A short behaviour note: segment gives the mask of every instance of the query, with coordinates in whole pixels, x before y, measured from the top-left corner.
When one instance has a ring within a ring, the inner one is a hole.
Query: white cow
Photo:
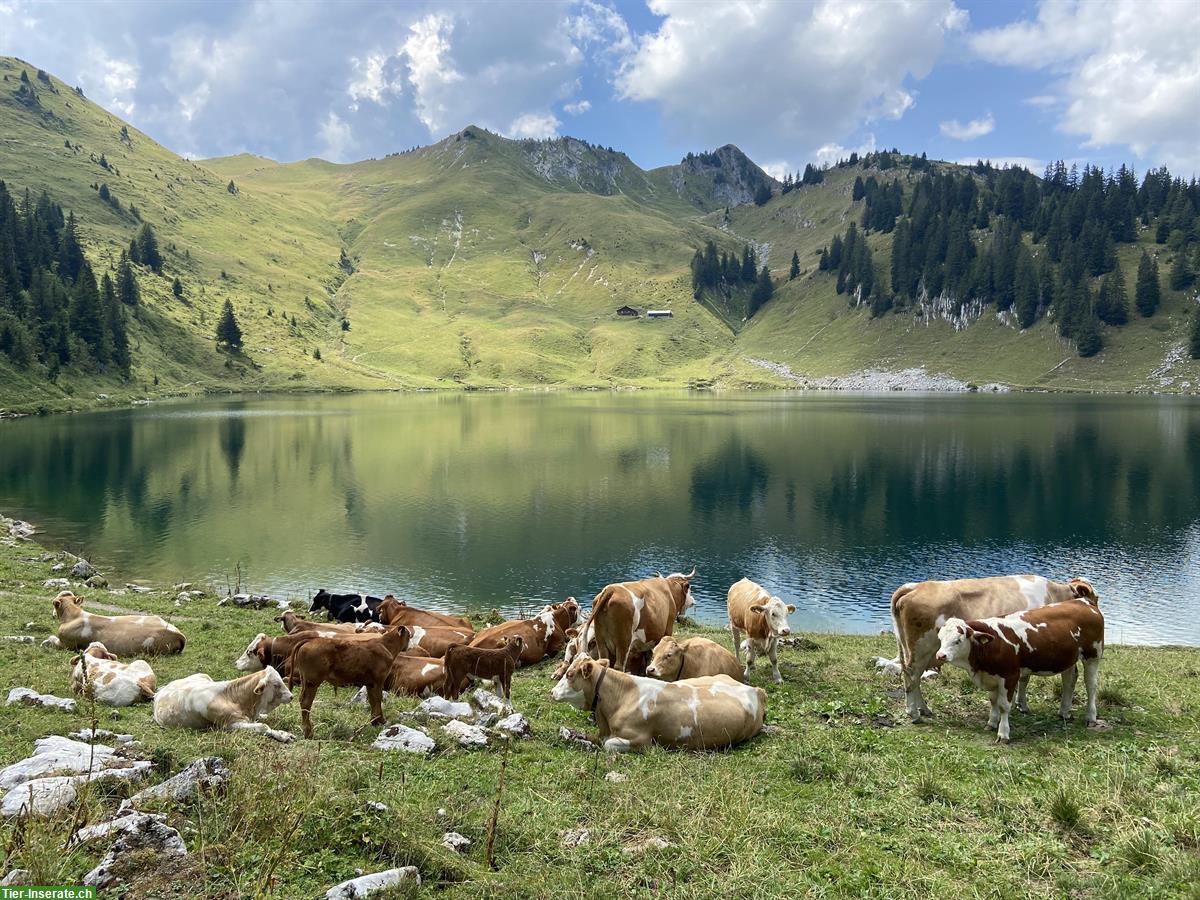
[[[154,705],[154,720],[162,727],[198,729],[214,728],[232,730],[251,730],[281,742],[291,741],[293,737],[289,732],[273,730],[259,720],[279,706],[292,701],[292,694],[274,668],[267,669],[229,681],[215,681],[207,674],[199,673],[169,683],[156,694]]]
[[[99,703],[119,707],[130,706],[140,701],[153,699],[155,695],[156,677],[149,664],[141,659],[124,664],[100,642],[91,642],[83,653],[71,659],[72,668],[71,684],[73,692],[79,695],[94,697]]]

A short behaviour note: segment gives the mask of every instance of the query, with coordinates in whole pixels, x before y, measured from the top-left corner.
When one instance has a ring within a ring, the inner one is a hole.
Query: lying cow
[[[431,611],[409,606],[406,601],[399,600],[389,593],[380,604],[377,613],[379,622],[385,625],[403,625],[411,629],[416,626],[435,627],[453,627],[473,631],[473,627],[469,618]]]
[[[572,597],[559,604],[545,606],[534,618],[508,621],[481,631],[469,644],[473,647],[496,649],[504,645],[504,641],[517,637],[521,637],[523,649],[519,660],[521,665],[532,665],[562,650],[567,640],[567,629],[578,619],[579,605]]]
[[[185,645],[184,635],[173,625],[156,615],[131,615],[107,616],[90,613],[83,610],[84,599],[64,590],[53,601],[54,612],[59,621],[57,636],[62,647],[69,649],[84,649],[93,642],[103,643],[109,652],[122,656],[180,653]]]
[[[97,702],[116,707],[130,706],[140,701],[153,699],[155,695],[156,677],[149,664],[142,660],[136,660],[130,663],[119,662],[117,655],[109,652],[103,643],[93,642],[82,653],[71,660],[72,667],[71,686],[75,694],[94,698]]]
[[[455,645],[448,648],[444,661],[444,677],[442,695],[451,700],[457,699],[472,680],[493,680],[502,699],[511,700],[511,679],[524,650],[524,639],[518,635],[504,640],[497,648]]]
[[[301,683],[300,708],[304,736],[311,739],[312,733],[310,710],[319,687],[326,681],[336,687],[351,686],[366,687],[373,725],[383,725],[382,699],[394,658],[409,646],[410,632],[405,626],[395,626],[378,635],[315,637],[301,643],[294,649],[288,661],[289,684]]]
[[[967,670],[976,684],[990,691],[991,705],[989,727],[998,727],[998,741],[1009,741],[1009,712],[1016,695],[1018,708],[1027,713],[1025,690],[1030,675],[1063,675],[1059,715],[1064,720],[1069,720],[1077,672],[1076,663],[1082,660],[1087,695],[1086,724],[1092,728],[1098,723],[1096,702],[1098,670],[1104,647],[1104,618],[1097,605],[1089,600],[1075,599],[1000,617],[968,620],[951,618],[938,630],[939,648],[936,654],[937,662],[955,665]]]
[[[290,702],[293,696],[275,669],[268,669],[232,680],[218,682],[202,672],[169,683],[155,694],[153,715],[155,722],[164,727],[200,729],[250,730],[281,742],[292,741],[292,734],[272,729],[260,720],[280,705]]]
[[[380,598],[355,594],[331,594],[322,587],[313,598],[309,610],[310,614],[324,609],[331,620],[345,623],[356,622],[378,621],[377,610],[382,602]]]
[[[938,631],[950,618],[975,619],[1000,616],[1079,598],[1098,602],[1097,594],[1087,579],[1077,578],[1065,584],[1049,581],[1042,576],[1025,575],[908,583],[896,590],[891,599],[891,608],[899,654],[898,661],[905,689],[908,714],[913,722],[932,714],[921,693],[921,678],[933,661],[939,646]]]
[[[395,694],[423,697],[438,693],[442,689],[445,678],[444,659],[400,653],[393,660],[386,689]]]
[[[668,682],[705,676],[726,675],[741,683],[746,680],[744,669],[734,655],[718,643],[702,637],[694,637],[682,640],[667,635],[654,648],[651,661],[646,670],[647,675]]]
[[[754,737],[763,727],[766,695],[762,689],[740,683],[725,675],[709,676],[676,682],[666,682],[635,676],[609,668],[608,661],[579,656],[571,665],[551,693],[553,699],[567,702],[583,710],[593,712],[599,729],[599,739],[606,752],[621,752],[642,748],[652,743],[675,748],[705,750],[732,745]]]
[[[784,604],[779,597],[770,595],[763,587],[744,577],[730,587],[727,598],[727,606],[735,653],[740,664],[743,649],[747,653],[746,676],[753,670],[758,654],[766,653],[772,665],[772,676],[775,683],[783,682],[778,665],[777,654],[779,638],[791,634],[787,616],[796,610],[795,604]],[[746,633],[746,640],[743,645],[741,632]]]
[[[694,568],[689,575],[678,574],[608,585],[594,598],[591,616],[585,626],[591,626],[596,652],[600,657],[610,659],[616,669],[643,672],[651,650],[662,637],[672,634],[674,625],[695,602],[689,586],[695,574]]]
[[[384,627],[378,622],[351,622],[347,623],[335,622],[318,622],[305,619],[299,616],[295,612],[287,611],[274,620],[281,622],[284,632],[289,634],[299,631],[307,630],[327,633],[337,633],[352,634],[372,630],[383,631]]]
[[[417,626],[411,626],[411,636],[410,650],[418,649],[424,651],[423,655],[435,658],[444,657],[448,648],[455,644],[469,644],[474,636],[474,632],[468,629],[445,626]]]

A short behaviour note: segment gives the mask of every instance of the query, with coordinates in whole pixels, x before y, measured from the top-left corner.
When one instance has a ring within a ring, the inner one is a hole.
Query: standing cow
[[[595,597],[591,614],[583,629],[595,642],[597,657],[611,659],[614,668],[624,671],[644,672],[651,651],[661,638],[672,634],[674,625],[695,603],[689,586],[696,573],[694,568],[690,574],[676,574],[608,585]]]
[[[921,677],[933,661],[939,646],[938,631],[950,618],[975,619],[1000,616],[1079,598],[1098,603],[1097,593],[1086,579],[1076,578],[1065,584],[1049,581],[1040,575],[1019,575],[945,581],[928,581],[902,585],[891,597],[891,607],[899,654],[898,660],[905,689],[908,714],[913,722],[932,714],[921,693]]]
[[[991,703],[990,727],[998,727],[997,740],[1009,741],[1009,712],[1016,695],[1018,708],[1026,713],[1025,688],[1030,675],[1063,675],[1059,716],[1069,720],[1078,664],[1082,660],[1087,695],[1086,724],[1091,728],[1098,723],[1096,701],[1099,665],[1104,650],[1104,617],[1093,601],[1076,599],[1000,617],[967,620],[952,617],[938,630],[939,648],[935,660],[965,668],[977,685],[989,691]]]
[[[779,597],[770,595],[763,587],[745,577],[731,586],[728,593],[727,606],[735,653],[740,664],[742,649],[747,653],[746,676],[753,670],[757,656],[762,653],[766,654],[771,662],[774,682],[780,684],[783,680],[778,666],[777,651],[779,638],[791,634],[787,616],[796,610],[795,604],[784,604]],[[741,639],[741,632],[746,632],[747,637],[744,648]]]

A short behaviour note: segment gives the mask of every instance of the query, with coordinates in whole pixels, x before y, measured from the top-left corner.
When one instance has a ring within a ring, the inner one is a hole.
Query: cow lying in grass
[[[263,671],[227,681],[214,681],[208,674],[198,673],[169,683],[155,695],[153,718],[162,727],[200,729],[251,730],[281,742],[292,741],[292,735],[285,731],[273,730],[260,720],[280,705],[290,702],[293,696],[276,670],[269,668]]]
[[[402,625],[411,628],[415,626],[435,627],[446,626],[474,631],[469,617],[440,613],[409,606],[406,601],[400,600],[389,594],[384,598],[377,611],[378,621],[385,625]]]
[[[75,694],[94,698],[97,702],[116,707],[130,706],[140,701],[154,699],[157,679],[149,664],[142,660],[123,663],[100,642],[92,642],[83,653],[71,659],[72,668],[71,687]]]
[[[301,617],[294,612],[288,611],[277,617],[275,621],[281,622],[284,632],[289,634],[299,631],[313,631],[331,633],[351,634],[374,630],[383,632],[384,626],[376,622],[345,623],[335,622],[319,622],[306,619]]]
[[[645,672],[651,677],[670,682],[705,676],[726,675],[740,682],[746,681],[744,669],[732,653],[718,643],[702,637],[694,637],[681,640],[668,636],[661,639],[654,649],[651,661]]]
[[[394,694],[424,697],[437,693],[442,690],[445,678],[444,659],[422,656],[412,656],[405,652],[396,655],[392,663],[386,688]]]
[[[652,743],[671,748],[706,750],[737,744],[756,735],[763,726],[766,695],[762,689],[739,683],[725,675],[666,682],[631,675],[610,668],[607,661],[580,656],[576,658],[551,693],[552,698],[594,713],[599,730],[599,741],[607,752],[621,752],[642,748]]]
[[[519,635],[504,640],[498,648],[485,648],[474,646],[454,645],[447,650],[444,661],[444,678],[442,696],[452,700],[457,699],[472,680],[492,680],[496,685],[500,696],[506,700],[511,700],[511,679],[525,648],[523,638]]]
[[[997,727],[998,741],[1009,741],[1009,712],[1016,695],[1018,708],[1027,713],[1025,687],[1031,675],[1063,675],[1059,715],[1063,720],[1069,719],[1077,673],[1076,664],[1082,660],[1087,694],[1086,723],[1090,728],[1098,723],[1096,702],[1098,670],[1104,647],[1104,618],[1097,605],[1089,600],[1070,600],[1005,616],[977,620],[949,619],[938,632],[940,647],[936,655],[937,662],[955,665],[967,670],[975,683],[989,691],[991,703],[990,727]]]
[[[84,649],[93,642],[103,643],[108,651],[119,656],[131,656],[151,654],[170,654],[182,652],[185,641],[184,636],[175,626],[156,615],[133,615],[107,616],[90,613],[83,609],[84,599],[64,590],[53,601],[54,612],[59,622],[57,636],[61,646],[67,649]]]
[[[481,631],[470,643],[473,647],[496,649],[503,646],[505,641],[518,637],[522,639],[523,651],[519,662],[523,665],[532,665],[562,650],[567,640],[567,631],[578,618],[579,604],[572,597],[559,604],[545,606],[534,618],[508,621]]]
[[[378,635],[314,637],[297,645],[287,663],[289,685],[301,684],[301,716],[304,736],[311,739],[312,733],[310,709],[319,688],[325,681],[337,687],[354,686],[366,688],[373,725],[383,725],[382,694],[387,685],[394,658],[408,647],[410,639],[409,629],[397,625]]]

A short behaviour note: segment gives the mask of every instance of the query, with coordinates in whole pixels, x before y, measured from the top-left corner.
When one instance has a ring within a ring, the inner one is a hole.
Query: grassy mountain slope
[[[342,166],[315,159],[285,164],[248,154],[199,162],[184,160],[32,65],[0,58],[0,175],[15,193],[45,191],[77,216],[86,251],[100,274],[110,268],[143,221],[153,224],[167,259],[163,278],[141,272],[143,303],[130,327],[135,363],[131,382],[67,371],[53,384],[38,373],[13,370],[0,355],[0,404],[9,407],[74,407],[188,392],[285,389],[550,386],[575,387],[782,384],[780,377],[750,361],[764,358],[810,377],[922,365],[970,381],[1003,381],[1022,386],[1120,389],[1161,387],[1156,371],[1182,346],[1189,311],[1187,298],[1166,290],[1160,314],[1106,335],[1107,349],[1094,359],[1080,360],[1044,320],[1024,334],[988,315],[959,333],[944,321],[922,326],[907,314],[873,320],[834,293],[832,276],[816,272],[816,253],[862,211],[849,192],[860,167],[830,170],[824,183],[777,196],[761,207],[747,202],[761,183],[776,184],[732,145],[647,173],[621,153],[572,139],[511,141],[472,126],[426,148]],[[752,240],[780,282],[775,298],[747,324],[692,299],[688,266],[693,250],[709,239],[732,252]],[[243,354],[218,353],[212,335],[224,300],[232,301],[246,336]],[[613,310],[622,305],[672,308],[673,320],[618,320]],[[1169,390],[1200,382],[1196,363],[1176,361]],[[886,272],[891,236],[872,234],[876,266]],[[804,272],[796,281],[784,282],[793,249],[799,252]],[[1140,248],[1121,247],[1126,272],[1132,274]],[[101,183],[121,202],[120,211],[98,198]],[[17,93],[25,71],[37,100]],[[175,275],[185,285],[182,301],[170,293]],[[1169,252],[1150,244],[1160,256],[1165,280]],[[913,174],[897,168],[885,174],[912,180]],[[353,263],[349,272],[338,265],[343,251]]]

